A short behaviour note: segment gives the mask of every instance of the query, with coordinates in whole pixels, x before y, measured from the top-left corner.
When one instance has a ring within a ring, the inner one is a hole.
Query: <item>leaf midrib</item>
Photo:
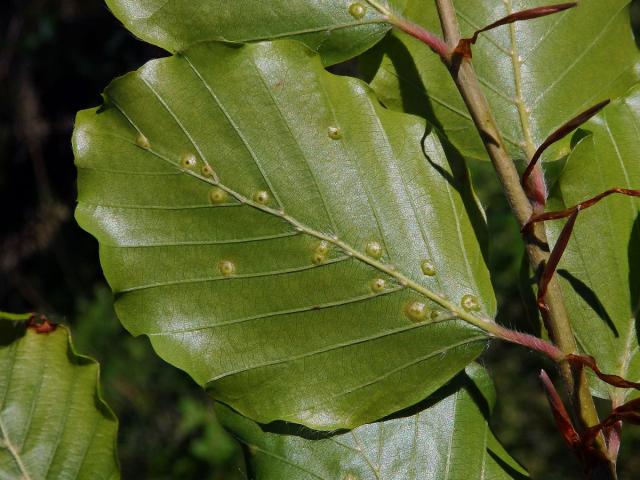
[[[477,316],[463,310],[443,297],[412,280],[393,267],[376,260],[357,250],[334,236],[321,233],[302,223],[284,212],[272,208],[268,206],[259,204],[221,183],[202,176],[193,171],[181,169],[173,162],[159,152],[150,147],[146,151],[176,168],[181,172],[223,190],[243,204],[269,215],[277,217],[287,222],[297,231],[327,242],[337,247],[350,256],[362,262],[395,279],[402,287],[409,288],[420,294],[454,314],[458,318],[478,327],[487,333],[491,333],[495,324],[491,319]],[[111,102],[129,122],[139,134],[143,134],[127,113],[114,99],[110,98]],[[137,245],[124,248],[134,248],[141,247],[141,245]],[[129,141],[133,145],[137,144],[133,141]],[[253,239],[243,241],[253,241]],[[113,245],[118,248],[123,247]]]
[[[322,32],[326,32],[330,33],[336,30],[339,30],[351,28],[367,25],[388,24],[388,22],[384,19],[378,19],[376,20],[368,20],[357,22],[352,22],[341,24],[337,24],[317,27],[295,31],[285,32],[279,34],[271,35],[264,37],[256,37],[239,40],[236,42],[244,43],[264,41],[270,41],[275,39],[279,39],[316,33]]]
[[[10,385],[13,377],[18,349],[17,344],[12,345],[12,358],[8,366],[10,366],[4,392],[3,398],[0,404],[0,432],[4,441],[4,445],[10,453],[20,471],[24,476],[26,480],[32,480],[24,464],[17,448],[11,441],[7,428],[2,417]]]
[[[333,480],[321,476],[301,465],[293,462],[287,458],[274,453],[270,451],[264,449],[254,444],[248,444],[249,447],[254,449],[259,452],[276,459],[282,462],[306,473],[320,480]],[[241,438],[234,434],[234,436],[239,442],[244,443]]]
[[[234,42],[241,43],[247,43],[291,37],[305,35],[322,32],[330,33],[336,30],[339,30],[358,27],[364,25],[389,24],[384,18],[378,18],[376,19],[354,21],[338,24],[333,24],[323,25],[306,29],[296,30],[269,35],[265,37],[250,37],[242,39],[235,39]],[[138,21],[149,22],[155,16],[167,7],[171,0],[167,0],[161,5],[147,16],[139,17]],[[228,41],[224,37],[219,40]]]
[[[532,136],[529,115],[530,109],[525,103],[523,91],[521,63],[522,59],[520,58],[516,36],[516,26],[514,22],[508,25],[511,44],[511,61],[514,75],[515,93],[515,102],[519,115],[521,128],[524,139],[524,151],[528,159],[532,158],[536,149]],[[512,0],[507,0],[505,4],[507,8],[507,15],[513,14],[513,7]]]
[[[347,254],[364,263],[393,278],[403,287],[411,289],[451,312],[461,319],[487,332],[495,332],[498,327],[491,319],[479,317],[468,312],[449,301],[433,291],[428,289],[391,266],[374,259],[357,250],[334,235],[322,233],[299,221],[280,208],[275,208],[257,203],[222,183],[217,177],[209,178],[187,169],[178,169],[183,172],[199,180],[222,189],[239,202],[262,212],[281,219],[287,223],[297,231],[306,234],[333,245]],[[168,105],[139,73],[138,76],[143,82],[154,94],[165,109],[176,122],[200,154],[204,161],[206,160],[197,144],[184,125]],[[110,101],[140,135],[145,135],[142,131],[116,100],[109,96]],[[174,168],[179,168],[175,163],[149,146],[145,150],[166,162]],[[207,83],[190,61],[186,61],[206,87]],[[232,123],[237,134],[239,129]],[[230,117],[225,113],[227,120],[231,121]],[[255,161],[260,169],[259,163],[253,155]],[[275,190],[268,184],[272,192]],[[221,108],[220,102],[216,103]],[[209,86],[208,91],[212,93]]]
[[[502,137],[513,145],[522,149],[528,158],[532,157],[537,148],[531,127],[532,113],[543,104],[542,99],[560,83],[564,80],[567,75],[588,53],[608,31],[611,24],[628,4],[624,4],[617,11],[613,12],[607,22],[600,31],[581,52],[563,71],[554,81],[549,83],[546,87],[531,103],[533,107],[529,106],[525,100],[521,66],[528,62],[537,50],[570,12],[563,12],[556,15],[557,19],[541,36],[540,40],[526,53],[526,57],[521,57],[516,37],[516,23],[508,24],[511,52],[507,51],[495,41],[490,34],[485,34],[484,38],[500,52],[510,58],[514,76],[515,98],[507,99],[505,95],[489,81],[479,78],[482,84],[492,92],[516,107],[520,123],[520,128],[523,138],[523,142],[517,142],[507,136],[507,132],[501,130]],[[457,15],[474,29],[480,28],[464,14],[458,11]],[[508,15],[514,13],[513,6],[513,0],[504,0]],[[446,106],[431,94],[430,98]],[[577,112],[570,112],[573,117]]]
[[[21,474],[25,480],[31,480],[32,477],[29,474],[16,446],[12,443],[8,433],[8,430],[0,413],[0,432],[3,438],[4,447],[9,451]]]
[[[460,117],[469,122],[473,122],[469,113],[462,109],[460,109],[439,97],[431,92],[429,92],[429,98]],[[386,65],[382,65],[381,68],[388,74],[392,75],[405,84],[409,86],[417,92],[421,94],[425,93],[425,88],[405,76],[400,75],[394,68],[390,68]],[[513,146],[518,147],[520,146],[519,142],[505,132],[502,132],[503,139]],[[446,130],[451,130],[451,128],[446,128],[444,129],[436,125],[431,125],[432,128],[438,132],[441,136],[446,137]],[[481,159],[481,157],[473,157],[476,159]],[[404,36],[408,36],[406,34],[400,33]]]
[[[356,445],[355,451],[357,451],[367,464],[377,480],[380,480],[379,461],[375,465],[369,457],[365,452],[361,443],[357,436],[356,432],[352,430],[350,433]],[[382,429],[382,422],[380,426]]]

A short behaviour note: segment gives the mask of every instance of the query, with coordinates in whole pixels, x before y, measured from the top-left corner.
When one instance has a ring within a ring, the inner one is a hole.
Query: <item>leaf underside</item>
[[[580,112],[605,99],[618,97],[639,80],[638,53],[631,29],[628,8],[629,0],[581,0],[577,8],[547,17],[503,26],[481,34],[473,50],[473,63],[507,147],[514,158],[529,158],[552,131]],[[405,34],[394,32],[369,54],[364,64],[372,79],[371,85],[384,103],[391,108],[418,114],[425,117],[435,126],[468,158],[487,159],[486,152],[459,93],[440,59],[421,43]],[[471,36],[474,31],[504,16],[517,11],[550,4],[549,0],[499,0],[481,1],[453,0],[463,36]],[[433,31],[440,32],[435,2],[412,1],[404,14]],[[559,143],[546,152],[543,160],[555,160],[569,152],[569,140]]]
[[[484,219],[471,190],[462,159],[453,152],[447,156],[436,136],[427,132],[423,120],[383,109],[363,82],[327,74],[317,56],[298,42],[284,41],[239,47],[216,43],[199,44],[176,56],[152,62],[114,82],[105,93],[105,106],[79,113],[74,138],[79,190],[78,223],[99,239],[102,266],[116,297],[116,310],[124,325],[134,334],[148,334],[157,352],[210,390],[216,398],[256,421],[288,420],[321,430],[356,427],[414,404],[442,386],[481,352],[487,341],[484,333],[464,322],[439,315],[412,322],[405,307],[416,301],[436,310],[437,306],[398,282],[396,273],[459,304],[464,295],[477,295],[481,315],[494,316],[495,301],[483,255],[468,211],[479,229]],[[373,241],[382,248],[380,261],[372,262],[366,253]],[[220,187],[228,193],[225,202],[212,204],[208,197]],[[424,275],[420,263],[427,258],[435,266],[435,276]],[[314,263],[322,239],[329,240],[326,257]],[[371,290],[374,279],[385,280],[383,290]],[[226,277],[223,266],[236,268]],[[262,191],[264,204],[253,199]]]
[[[22,325],[17,326],[5,321],[0,321],[0,335],[3,340],[0,350],[0,368],[3,373],[0,377],[0,436],[3,443],[0,449],[0,479],[119,479],[119,469],[116,452],[117,420],[100,397],[98,381],[99,367],[95,361],[78,355],[74,352],[67,329],[61,326],[51,333],[40,334]]]
[[[576,336],[582,348],[597,359],[601,370],[635,381],[640,381],[640,357],[637,321],[640,309],[640,200],[632,197],[612,196],[579,214],[571,239],[564,254],[557,273]],[[640,189],[640,164],[637,159],[640,148],[640,87],[633,87],[626,96],[614,102],[584,127],[586,133],[573,150],[551,196],[549,210],[556,210],[569,207],[613,187]],[[600,386],[596,394],[605,398],[613,396],[621,403],[630,391]],[[556,221],[545,224],[550,235],[555,241],[564,223]]]
[[[264,429],[223,405],[216,405],[217,415],[234,436],[247,445],[254,477],[266,480],[284,479],[299,480],[369,479],[388,480],[403,479],[464,480],[473,478],[499,480],[528,478],[520,466],[508,456],[487,425],[487,418],[493,405],[493,387],[487,373],[479,366],[472,364],[446,387],[424,402],[391,418],[344,433],[322,436],[284,425],[272,425]]]
[[[182,51],[189,46],[202,41],[220,40],[238,42],[251,42],[277,39],[286,37],[301,41],[321,54],[325,64],[330,65],[353,57],[363,52],[380,40],[390,28],[375,9],[368,7],[366,0],[252,0],[193,0],[187,1],[165,0],[106,0],[107,4],[117,18],[132,32],[142,39],[172,52]],[[364,16],[357,18],[350,14],[350,6],[358,4],[365,8]],[[408,0],[392,0],[393,7],[401,11]]]

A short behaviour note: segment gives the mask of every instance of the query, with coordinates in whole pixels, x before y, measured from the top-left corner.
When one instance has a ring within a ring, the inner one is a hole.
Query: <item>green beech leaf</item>
[[[478,42],[473,48],[473,63],[507,146],[516,158],[530,158],[535,150],[553,130],[580,112],[604,99],[621,95],[639,79],[638,54],[631,29],[628,8],[629,0],[581,0],[577,8],[543,18],[515,23],[481,34]],[[486,153],[468,112],[447,70],[438,57],[420,42],[402,33],[394,33],[376,48],[367,61],[368,67],[378,69],[371,84],[387,106],[424,116],[440,130],[466,157],[485,159]],[[471,36],[474,31],[510,13],[551,3],[547,0],[496,0],[482,1],[454,0],[463,36]],[[423,2],[413,0],[404,14],[434,32],[441,32],[434,1]],[[548,151],[544,159],[555,159],[569,152],[568,140]]]
[[[588,353],[596,357],[601,370],[640,382],[640,353],[638,339],[638,317],[640,309],[640,198],[613,195],[579,214],[573,234],[559,266],[558,274],[575,333],[581,347]],[[640,163],[637,158],[640,147],[640,87],[634,87],[626,97],[614,102],[584,128],[591,133],[579,142],[569,157],[551,198],[550,210],[567,208],[611,188],[618,187],[630,189],[640,189]],[[601,385],[599,396],[618,396],[617,400],[624,400],[625,395],[632,392],[621,389],[603,390]],[[563,222],[556,221],[545,224],[554,240],[559,235]]]
[[[119,469],[116,451],[117,420],[101,397],[99,389],[99,366],[94,360],[76,354],[67,329],[61,325],[51,333],[38,333],[32,328],[6,321],[0,321],[0,393],[0,436],[2,443],[0,450],[0,477],[10,479],[108,479],[119,478]]]
[[[142,39],[172,52],[180,51],[197,42],[216,40],[240,42],[250,42],[288,37],[302,41],[322,55],[325,64],[337,63],[360,54],[380,40],[390,28],[377,11],[369,6],[365,0],[194,0],[187,1],[147,0],[106,0],[107,4],[115,15],[129,30]],[[391,4],[399,10],[403,9],[408,0],[391,0]]]
[[[184,370],[220,400],[259,422],[288,420],[319,429],[352,428],[418,402],[444,384],[481,352],[487,341],[484,332],[445,313],[426,297],[447,303],[432,293],[446,296],[460,316],[462,300],[477,300],[477,314],[492,317],[496,306],[486,265],[472,222],[483,228],[483,217],[469,186],[467,173],[459,155],[446,155],[435,135],[427,135],[423,120],[383,109],[363,82],[326,73],[318,56],[296,41],[237,46],[216,43],[200,44],[175,57],[154,61],[114,82],[105,92],[105,106],[79,113],[74,138],[79,188],[78,223],[99,239],[103,269],[116,295],[116,310],[125,327],[135,335],[146,334],[161,357]]]
[[[487,423],[495,394],[490,380],[485,370],[472,363],[464,373],[459,375],[446,387],[418,405],[382,421],[362,426],[354,430],[325,436],[299,430],[294,426],[272,425],[263,428],[220,404],[216,407],[218,416],[223,423],[239,440],[247,445],[255,478],[266,479],[316,480],[401,479],[444,479],[455,480],[483,478],[499,480],[528,478],[525,471],[508,455],[490,430]]]

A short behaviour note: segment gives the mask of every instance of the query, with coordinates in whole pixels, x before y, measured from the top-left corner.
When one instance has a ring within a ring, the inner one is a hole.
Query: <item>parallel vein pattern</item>
[[[639,80],[639,57],[631,29],[628,10],[629,0],[581,0],[578,7],[550,17],[504,26],[492,31],[483,33],[473,51],[474,65],[508,147],[515,158],[530,157],[537,146],[556,128],[580,112],[604,99],[618,97]],[[485,159],[487,154],[468,116],[461,98],[442,63],[428,48],[403,34],[394,33],[369,55],[373,88],[388,106],[422,115],[435,125],[467,157]],[[467,37],[480,27],[516,11],[549,4],[548,0],[494,0],[478,2],[455,0],[455,4],[463,34]],[[406,15],[433,31],[441,31],[434,2],[421,2],[416,0],[409,3]],[[553,160],[569,152],[568,140],[547,153],[545,159]]]
[[[237,47],[205,43],[172,58],[155,61],[109,86],[104,108],[80,113],[73,142],[79,169],[78,222],[100,240],[104,271],[117,297],[116,310],[131,333],[149,335],[159,354],[191,375],[221,400],[262,423],[283,418],[320,429],[348,428],[382,417],[420,400],[447,381],[482,350],[487,335],[451,315],[471,316],[459,306],[463,295],[476,295],[479,303],[478,321],[493,316],[495,302],[484,260],[468,210],[477,226],[483,219],[469,186],[467,173],[458,156],[448,157],[434,135],[425,136],[425,125],[417,119],[383,110],[363,83],[325,73],[318,58],[296,42],[283,42]],[[406,308],[417,303],[436,312],[412,318]],[[435,266],[436,276],[425,275],[420,264],[426,259]],[[157,175],[179,170],[182,176]],[[251,105],[242,94],[251,91]]]
[[[0,448],[0,478],[29,480],[44,479],[119,479],[119,469],[116,453],[117,420],[99,396],[98,377],[98,366],[94,361],[76,355],[71,346],[67,330],[63,326],[48,334],[39,334],[1,321],[4,339],[12,339],[11,343],[0,348],[0,364],[3,374],[0,378],[0,433],[2,442]]]
[[[238,415],[224,405],[216,405],[217,415],[223,423],[251,452],[250,460],[256,477],[267,480],[283,479],[300,480],[369,479],[374,480],[463,480],[467,479],[490,480],[524,479],[528,478],[520,466],[505,452],[488,427],[488,417],[493,406],[494,393],[486,372],[479,366],[472,364],[445,389],[421,404],[392,418],[360,427],[347,433],[340,433],[324,437],[298,431],[280,431],[276,433],[264,431],[256,424]]]

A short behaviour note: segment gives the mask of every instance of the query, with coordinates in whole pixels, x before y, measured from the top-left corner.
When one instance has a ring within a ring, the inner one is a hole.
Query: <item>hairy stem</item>
[[[368,0],[366,1],[379,12],[384,15],[385,20],[392,25],[402,30],[421,41],[431,48],[433,52],[443,58],[449,55],[449,49],[447,44],[439,37],[417,25],[401,17],[396,15],[390,10],[376,0]]]
[[[489,105],[481,88],[470,58],[459,58],[459,65],[443,57],[461,94],[478,130],[505,192],[507,199],[516,218],[521,227],[525,227],[533,212],[532,204],[521,184],[517,170],[505,146]],[[564,354],[576,353],[578,349],[560,291],[557,281],[551,279],[545,299],[548,310],[544,315],[545,324],[553,340]],[[579,370],[575,373],[567,362],[562,362],[561,369],[563,379],[578,415],[583,428],[597,424],[599,420],[588,386],[584,372]],[[539,275],[543,270],[549,258],[547,237],[544,228],[540,223],[531,228],[525,229],[523,237],[529,259],[534,271]],[[445,40],[452,52],[460,42],[460,33],[454,6],[451,0],[436,0],[437,7]]]

